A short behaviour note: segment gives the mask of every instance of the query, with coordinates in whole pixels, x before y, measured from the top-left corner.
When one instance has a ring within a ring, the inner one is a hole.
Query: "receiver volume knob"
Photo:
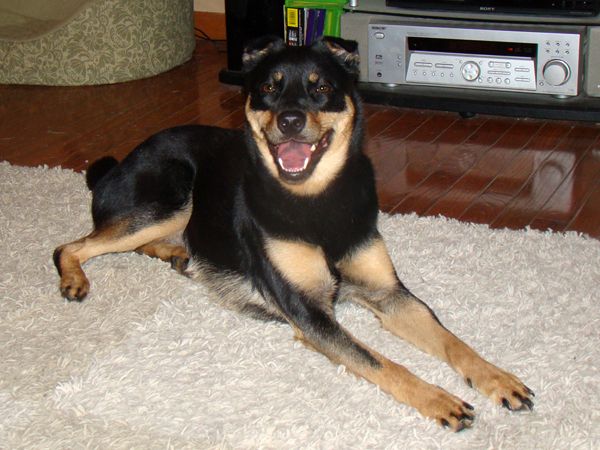
[[[561,60],[555,59],[547,62],[544,66],[543,71],[543,75],[544,79],[549,85],[554,86],[561,86],[569,80],[571,73],[569,65],[565,62]]]
[[[468,81],[472,81],[476,80],[479,76],[481,71],[479,66],[476,62],[472,61],[466,61],[461,67],[461,73],[464,79]]]

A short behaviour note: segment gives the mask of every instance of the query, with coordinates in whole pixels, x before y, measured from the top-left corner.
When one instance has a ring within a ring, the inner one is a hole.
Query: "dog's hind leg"
[[[190,217],[191,209],[189,208],[174,213],[170,218],[144,226],[136,225],[134,218],[128,218],[122,219],[96,229],[87,236],[75,241],[59,246],[54,252],[53,259],[60,276],[60,290],[62,295],[69,300],[82,301],[89,292],[89,282],[82,268],[82,264],[93,257],[108,253],[132,251],[144,247],[153,242],[159,241],[181,232],[185,229]]]
[[[192,202],[192,190],[195,174],[195,164],[187,155],[185,148],[171,149],[178,138],[168,134],[155,136],[139,146],[117,166],[114,167],[93,185],[92,216],[95,230],[87,236],[57,248],[54,253],[54,261],[61,278],[60,291],[66,299],[80,301],[89,293],[89,283],[80,265],[93,257],[107,253],[132,251],[140,248],[148,253],[157,251],[156,246],[144,247],[183,232],[191,216]]]
[[[359,286],[353,293],[355,300],[372,310],[381,321],[384,327],[422,350],[437,357],[446,362],[464,377],[465,381],[489,397],[496,403],[511,410],[532,409],[533,404],[530,398],[534,394],[518,378],[486,361],[472,349],[443,326],[430,308],[406,289],[398,279],[382,239],[378,236],[360,248],[339,264],[339,269],[347,280]]]
[[[189,262],[190,258],[186,248],[181,245],[176,244],[162,240],[158,240],[146,244],[137,248],[136,252],[144,254],[148,256],[160,259],[171,264],[171,267],[179,273],[185,275]]]

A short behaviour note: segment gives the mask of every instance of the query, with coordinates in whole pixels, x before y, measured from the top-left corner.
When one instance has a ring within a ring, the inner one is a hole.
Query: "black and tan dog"
[[[186,126],[163,131],[140,145],[118,165],[115,160],[103,159],[88,170],[88,184],[93,190],[92,212],[95,228],[88,236],[55,249],[54,260],[61,277],[60,290],[68,300],[83,300],[90,287],[81,265],[91,257],[110,252],[138,251],[171,262],[173,267],[208,284],[222,303],[259,318],[286,321],[292,326],[298,339],[367,380],[444,426],[459,430],[471,425],[474,418],[473,408],[462,400],[427,382],[358,341],[335,320],[334,305],[339,296],[349,297],[374,312],[385,328],[452,366],[463,378],[498,404],[512,410],[532,409],[532,393],[519,379],[489,363],[440,324],[434,313],[399,281],[376,225],[378,210],[372,166],[362,151],[361,107],[354,86],[359,63],[355,43],[327,38],[305,48],[286,48],[281,40],[266,38],[247,48],[244,57],[247,96],[245,132],[201,126]],[[183,238],[182,244],[172,240],[176,235]]]

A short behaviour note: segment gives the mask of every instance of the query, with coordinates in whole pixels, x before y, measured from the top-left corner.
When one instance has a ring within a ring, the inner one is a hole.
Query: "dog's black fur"
[[[119,164],[108,157],[89,168],[87,182],[93,192],[92,214],[95,232],[80,240],[57,248],[54,259],[61,276],[61,290],[66,299],[82,300],[90,288],[80,265],[92,256],[111,251],[135,250],[170,261],[177,270],[196,276],[213,287],[222,303],[260,318],[286,321],[292,325],[298,338],[360,375],[376,383],[396,397],[457,431],[473,422],[472,407],[440,389],[423,382],[359,342],[336,322],[333,308],[342,288],[353,286],[346,292],[378,315],[387,328],[453,365],[467,380],[496,401],[512,409],[532,408],[531,391],[513,376],[489,364],[439,324],[433,312],[407,290],[397,278],[377,229],[378,208],[372,164],[362,152],[363,134],[361,106],[355,87],[358,65],[357,44],[337,39],[324,39],[308,47],[286,48],[280,39],[264,38],[249,46],[244,53],[247,125],[244,132],[204,126],[186,126],[166,130],[145,141]],[[181,233],[186,248],[165,240]]]

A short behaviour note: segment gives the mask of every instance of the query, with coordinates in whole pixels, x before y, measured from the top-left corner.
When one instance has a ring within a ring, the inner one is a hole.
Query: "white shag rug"
[[[54,247],[90,231],[89,198],[82,175],[59,169],[14,167],[0,162],[0,448],[133,448],[148,449],[181,448],[458,449],[600,449],[600,242],[574,233],[564,235],[531,231],[499,231],[440,218],[419,218],[415,216],[381,216],[380,226],[403,282],[435,310],[443,322],[490,360],[521,377],[536,393],[534,413],[509,413],[467,387],[450,368],[384,332],[368,312],[347,302],[338,308],[340,320],[361,339],[425,378],[476,406],[477,418],[473,428],[455,435],[420,417],[415,410],[397,403],[376,388],[292,340],[292,331],[285,325],[258,322],[211,305],[203,287],[173,272],[166,263],[136,254],[104,255],[85,264],[92,283],[91,295],[81,304],[62,301],[51,257]]]

